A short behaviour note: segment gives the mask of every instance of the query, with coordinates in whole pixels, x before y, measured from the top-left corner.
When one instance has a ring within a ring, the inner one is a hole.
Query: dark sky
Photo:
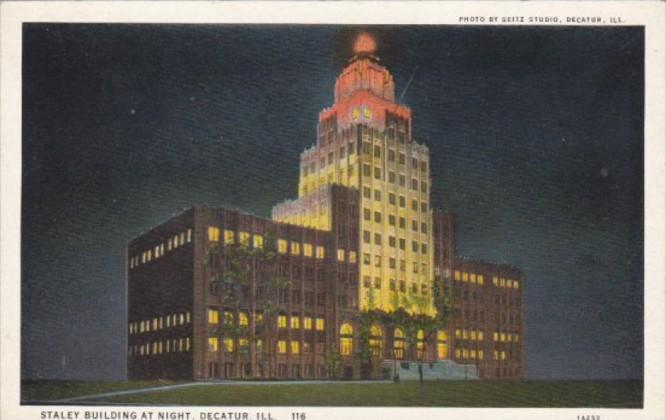
[[[24,26],[23,67],[22,327],[22,372],[24,377],[118,379],[125,376],[125,331],[124,247],[127,241],[193,204],[226,206],[269,217],[272,204],[297,194],[298,154],[315,141],[317,113],[332,103],[334,80],[351,54],[351,41],[360,28],[336,26],[56,25],[32,24]],[[367,27],[379,40],[379,56],[395,77],[399,95],[413,73],[414,78],[402,101],[413,109],[415,138],[431,148],[433,205],[457,214],[458,255],[514,264],[525,270],[527,371],[530,378],[642,378],[643,360],[643,30],[637,27]]]

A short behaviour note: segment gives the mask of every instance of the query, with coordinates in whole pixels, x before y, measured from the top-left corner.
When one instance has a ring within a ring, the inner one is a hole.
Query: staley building
[[[514,267],[456,258],[453,215],[431,209],[429,149],[413,140],[411,110],[395,101],[394,79],[373,54],[375,41],[363,34],[356,40],[355,54],[336,81],[333,106],[320,112],[317,144],[301,153],[298,198],[275,205],[271,220],[223,208],[193,207],[128,243],[128,376],[132,379],[171,378],[193,379],[234,378],[362,378],[386,376],[390,368],[416,360],[426,362],[430,369],[441,362],[471,368],[480,378],[516,378],[524,376],[522,299],[523,275]],[[368,309],[389,313],[401,308],[410,314],[436,315],[434,283],[439,285],[450,312],[447,326],[427,336],[419,329],[412,338],[404,326],[375,322],[361,335],[360,314]],[[359,356],[364,345],[369,350],[363,358]]]

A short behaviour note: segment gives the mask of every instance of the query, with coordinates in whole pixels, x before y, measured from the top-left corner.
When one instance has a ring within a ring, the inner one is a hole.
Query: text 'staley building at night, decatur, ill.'
[[[516,267],[455,258],[454,216],[432,209],[430,201],[430,163],[428,147],[413,140],[411,110],[396,102],[393,77],[374,55],[374,40],[361,34],[355,43],[354,56],[335,82],[335,104],[319,113],[317,144],[301,153],[298,198],[275,205],[271,221],[234,210],[195,206],[131,241],[128,246],[128,375],[130,379],[169,379],[262,378],[295,379],[416,377],[419,363],[424,379],[516,378],[524,375],[524,352],[522,303],[523,275]],[[409,322],[413,319],[446,320],[428,324]]]

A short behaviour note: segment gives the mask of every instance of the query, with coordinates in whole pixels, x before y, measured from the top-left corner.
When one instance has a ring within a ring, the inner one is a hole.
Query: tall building
[[[275,221],[328,230],[332,227],[325,196],[327,185],[343,185],[360,191],[359,220],[360,233],[358,246],[361,263],[359,271],[359,302],[362,309],[378,309],[390,311],[402,307],[413,313],[434,314],[432,283],[433,276],[432,213],[430,206],[430,165],[428,148],[413,139],[411,110],[395,101],[395,85],[391,74],[374,55],[374,42],[368,35],[361,35],[357,40],[354,49],[355,54],[335,82],[334,104],[319,114],[317,143],[301,154],[298,199],[277,205],[272,212]]]
[[[128,310],[128,376],[132,379],[167,378],[193,379],[236,378],[373,378],[416,375],[416,362],[428,364],[419,370],[432,378],[512,378],[524,376],[522,295],[524,277],[518,268],[455,257],[454,216],[430,208],[430,162],[428,148],[413,139],[411,112],[406,106],[396,103],[393,77],[374,55],[374,40],[365,34],[356,39],[354,55],[335,82],[334,104],[320,113],[316,144],[301,154],[298,198],[275,205],[271,221],[232,210],[196,206],[130,241],[127,252]],[[445,325],[438,314],[448,314]]]

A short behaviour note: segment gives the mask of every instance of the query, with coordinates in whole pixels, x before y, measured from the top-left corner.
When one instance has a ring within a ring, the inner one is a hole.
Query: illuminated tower
[[[431,181],[428,148],[413,139],[411,112],[409,108],[396,102],[394,78],[375,55],[375,42],[368,34],[362,34],[356,39],[353,56],[336,80],[333,106],[320,112],[317,143],[301,153],[298,199],[281,203],[273,209],[273,220],[325,230],[333,230],[331,215],[332,200],[329,186],[335,184],[358,189],[361,197],[358,212],[360,230],[358,234],[359,255],[338,254],[338,258],[359,259],[359,301],[361,309],[376,308],[391,311],[403,306],[407,311],[433,314],[433,263],[432,214],[429,197]]]

